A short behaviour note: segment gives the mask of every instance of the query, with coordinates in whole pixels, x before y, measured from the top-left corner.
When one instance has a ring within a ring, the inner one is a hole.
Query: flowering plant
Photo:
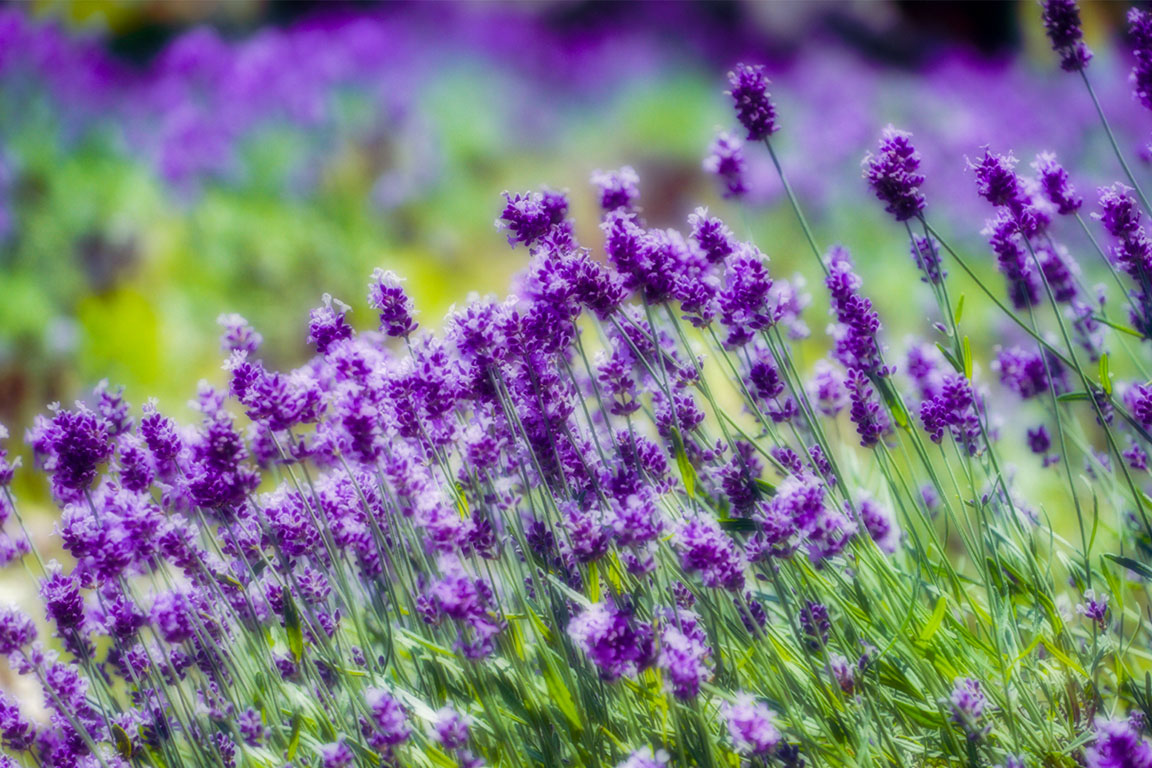
[[[1151,702],[1146,611],[1152,542],[1147,481],[1152,399],[1143,345],[1152,335],[1152,248],[1142,218],[1152,212],[1117,147],[1127,182],[1099,190],[1099,244],[1067,172],[1050,153],[1036,159],[1036,179],[1019,176],[1014,156],[987,148],[970,165],[976,192],[991,205],[987,236],[1007,290],[992,286],[935,228],[912,135],[891,127],[864,162],[864,178],[899,226],[936,309],[929,336],[896,362],[848,248],[821,248],[771,144],[781,121],[762,68],[740,64],[729,78],[737,119],[773,160],[830,299],[829,354],[816,364],[799,353],[808,299],[799,282],[772,275],[767,256],[704,208],[689,216],[687,233],[647,225],[636,171],[597,172],[604,261],[578,242],[563,193],[508,193],[497,223],[531,258],[512,298],[477,299],[450,314],[440,335],[421,329],[401,278],[378,269],[367,290],[380,330],[355,334],[343,302],[326,295],[308,320],[315,357],[296,371],[271,371],[260,357],[261,335],[236,314],[221,317],[228,389],[199,388],[199,424],[182,428],[148,402],[136,418],[120,392],[101,384],[91,401],[43,415],[26,437],[62,511],[56,528],[71,565],[44,562],[29,542],[11,484],[16,465],[0,452],[0,553],[36,578],[52,641],[39,641],[36,623],[17,608],[0,609],[0,654],[42,686],[47,716],[34,722],[21,701],[0,696],[0,766],[562,766],[655,766],[924,764],[1149,766],[1152,752],[1142,736]],[[1036,466],[1064,490],[1057,504],[1033,504],[1002,455],[1003,412],[1027,400],[1044,419],[1025,430]],[[964,322],[957,272],[1011,324],[986,376]],[[1075,5],[1050,0],[1043,19],[1064,67],[1089,82]],[[1063,224],[1087,242],[1121,291],[1126,316],[1084,287]],[[1138,98],[1151,39],[1145,14],[1133,11]],[[736,192],[741,162],[708,163]],[[728,134],[724,152],[750,152]]]

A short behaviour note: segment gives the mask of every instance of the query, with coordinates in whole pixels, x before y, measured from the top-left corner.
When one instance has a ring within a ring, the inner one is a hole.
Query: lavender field
[[[95,23],[77,6],[54,16],[30,6],[0,12],[0,431],[0,768],[849,767],[1152,768],[1152,203],[1152,13],[1138,5],[1046,2],[923,8],[893,4],[512,4],[307,6],[284,18],[279,4],[107,6]]]

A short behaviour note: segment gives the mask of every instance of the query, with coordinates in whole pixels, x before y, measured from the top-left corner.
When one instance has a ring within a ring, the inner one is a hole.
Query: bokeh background
[[[650,223],[678,226],[697,205],[710,205],[771,257],[775,273],[810,272],[807,254],[766,158],[750,151],[750,192],[740,203],[725,200],[701,164],[716,130],[733,127],[723,75],[739,58],[769,65],[783,125],[776,144],[823,241],[847,242],[894,338],[922,323],[925,314],[910,309],[907,288],[917,280],[901,231],[892,226],[860,180],[859,160],[889,121],[914,132],[928,178],[925,189],[939,225],[969,247],[999,284],[979,233],[985,216],[963,162],[986,144],[1013,150],[1026,164],[1039,149],[1055,149],[1085,191],[1118,175],[1080,82],[1059,70],[1045,40],[1035,3],[608,3],[575,1],[462,4],[437,3],[46,2],[0,7],[0,419],[17,438],[46,403],[83,397],[101,378],[124,386],[132,403],[155,397],[166,411],[179,414],[201,378],[222,382],[217,315],[241,312],[264,334],[269,366],[291,366],[304,361],[306,315],[326,291],[352,305],[354,324],[372,324],[364,299],[368,275],[379,265],[404,274],[427,327],[471,293],[505,293],[524,259],[493,226],[503,191],[549,186],[570,191],[581,241],[599,247],[590,172],[631,163],[641,175],[643,213]],[[1148,120],[1129,95],[1121,4],[1085,3],[1083,10],[1096,85],[1128,152],[1147,163]],[[43,495],[32,478],[17,480],[25,499]]]

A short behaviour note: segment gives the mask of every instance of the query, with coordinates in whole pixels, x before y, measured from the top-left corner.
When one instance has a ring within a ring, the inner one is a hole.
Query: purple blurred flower
[[[1096,722],[1096,731],[1094,743],[1084,753],[1085,762],[1088,768],[1149,768],[1152,764],[1152,748],[1132,726],[1130,722],[1125,720],[1110,721],[1099,717]]]
[[[623,676],[634,677],[655,661],[654,634],[650,625],[634,621],[630,614],[611,603],[594,603],[570,620],[567,631],[577,646],[581,648],[598,669],[603,679],[611,681]]]
[[[745,176],[747,168],[742,139],[726,131],[721,131],[716,135],[702,164],[705,171],[716,176],[723,183],[722,195],[726,198],[735,198],[744,195],[747,191]]]
[[[1038,155],[1032,166],[1040,176],[1040,184],[1048,200],[1057,207],[1057,212],[1061,215],[1069,215],[1075,213],[1082,206],[1083,200],[1076,192],[1069,179],[1067,172],[1058,162],[1054,153],[1045,152]]]
[[[1138,8],[1131,8],[1128,12],[1129,34],[1132,41],[1132,50],[1135,61],[1130,77],[1134,96],[1147,109],[1152,109],[1152,14]]]
[[[631,166],[624,166],[614,171],[606,171],[596,170],[591,177],[591,183],[598,188],[600,206],[605,213],[611,212],[622,209],[626,211],[634,211],[639,197],[639,176]]]
[[[721,711],[727,722],[729,734],[738,752],[750,756],[764,755],[772,751],[781,741],[781,735],[773,724],[774,714],[766,705],[758,702],[749,694],[741,693],[735,697],[735,702],[722,704]]]
[[[953,721],[960,725],[970,740],[976,740],[987,734],[992,726],[984,723],[984,717],[987,701],[980,682],[971,678],[957,678],[950,698]]]

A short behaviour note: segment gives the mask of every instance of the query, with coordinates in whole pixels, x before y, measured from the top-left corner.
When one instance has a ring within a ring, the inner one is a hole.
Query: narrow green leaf
[[[1099,315],[1093,315],[1093,318],[1102,323],[1116,330],[1132,336],[1138,339],[1142,339],[1145,337],[1141,333],[1129,327],[1115,323]]]
[[[1044,639],[1043,645],[1051,654],[1069,668],[1075,671],[1085,677],[1089,676],[1080,664],[1074,660],[1061,650],[1052,642]]]
[[[965,378],[971,380],[973,369],[971,346],[969,337],[965,335],[962,342],[963,364]]]
[[[954,322],[956,325],[960,324],[963,312],[965,299],[965,295],[961,294],[957,302],[954,314]]]
[[[302,718],[299,712],[295,712],[292,716],[291,723],[292,728],[288,746],[286,752],[287,759],[291,761],[295,756],[299,746],[301,733]]]
[[[947,603],[946,596],[942,595],[937,599],[932,615],[924,627],[919,638],[920,643],[927,644],[935,634],[940,626],[946,613]]]
[[[1060,402],[1087,401],[1091,399],[1089,394],[1085,392],[1071,392],[1069,393],[1065,393],[1058,395],[1056,399]]]
[[[947,348],[938,341],[935,345],[941,353],[957,373],[963,372],[963,366]]]
[[[756,524],[753,520],[746,518],[724,518],[717,521],[722,529],[728,531],[735,531],[748,532],[757,530]]]
[[[577,733],[581,732],[583,728],[581,716],[572,698],[571,693],[560,678],[559,674],[547,653],[540,653],[540,665],[551,700],[561,711],[568,720],[572,730]]]
[[[303,655],[303,636],[299,612],[289,590],[283,590],[285,625],[289,648],[295,661],[299,662]]]
[[[1109,370],[1109,356],[1106,351],[1100,356],[1099,367],[1099,375],[1100,383],[1106,395],[1111,396],[1112,392],[1112,388]]]
[[[126,760],[131,759],[133,751],[132,742],[127,732],[118,724],[112,722],[112,731],[117,752],[120,756]]]
[[[1122,566],[1138,574],[1143,578],[1148,580],[1152,580],[1152,568],[1144,564],[1130,558],[1123,556],[1111,554],[1105,554],[1104,556]]]
[[[672,433],[673,441],[676,453],[676,461],[687,495],[692,498],[695,494],[695,489],[696,473],[694,468],[686,453],[683,442],[678,429],[673,428]]]
[[[754,482],[757,488],[770,496],[774,496],[777,490],[775,485],[769,482],[759,478],[755,478]]]

